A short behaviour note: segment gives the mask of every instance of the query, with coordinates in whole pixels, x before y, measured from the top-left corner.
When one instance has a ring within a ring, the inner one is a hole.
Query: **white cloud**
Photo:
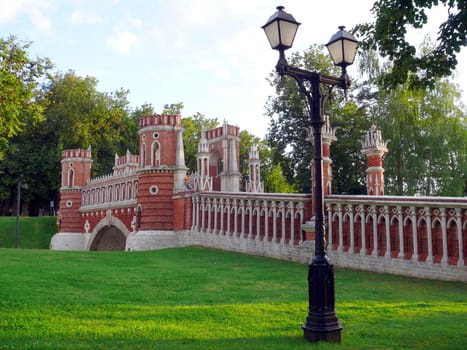
[[[24,1],[23,1],[22,1],[0,0],[0,23],[11,22],[15,20],[19,13],[23,11],[24,4],[23,6]]]
[[[102,22],[102,19],[100,15],[96,13],[93,13],[80,10],[75,10],[70,17],[71,23],[76,24],[98,24]]]
[[[114,50],[120,53],[127,55],[131,55],[134,51],[140,47],[143,41],[143,28],[142,21],[138,19],[133,18],[130,16],[128,16],[123,19],[116,25],[112,34],[108,37],[106,41],[109,46]]]
[[[51,33],[52,31],[52,23],[48,15],[54,8],[48,0],[37,1],[33,0],[0,0],[0,23],[11,23],[16,21],[21,16],[26,16],[31,22],[36,30]]]

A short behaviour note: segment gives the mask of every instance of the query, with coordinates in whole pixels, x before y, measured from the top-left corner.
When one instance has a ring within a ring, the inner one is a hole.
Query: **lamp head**
[[[283,6],[277,6],[277,12],[272,15],[268,20],[266,24],[262,26],[272,48],[276,50],[283,51],[292,47],[293,43],[298,27],[300,23],[296,21],[292,15],[285,12]]]
[[[353,64],[357,51],[358,45],[358,41],[353,35],[348,32],[344,30],[345,26],[340,26],[338,32],[332,36],[330,40],[326,45],[332,60],[336,66],[340,66],[343,70],[349,65]]]

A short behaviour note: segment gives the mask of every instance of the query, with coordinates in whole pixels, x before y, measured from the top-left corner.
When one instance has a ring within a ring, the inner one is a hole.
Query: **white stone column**
[[[373,235],[373,247],[372,256],[378,256],[378,251],[379,247],[378,242],[378,220],[376,212],[376,207],[373,203],[371,206],[372,225]]]
[[[360,251],[360,255],[364,256],[367,254],[366,243],[366,236],[365,221],[366,223],[365,210],[364,205],[360,204],[359,207],[360,214],[361,220],[361,244],[362,246]]]
[[[353,207],[350,203],[346,206],[348,207],[349,219],[349,224],[350,238],[351,242],[350,243],[349,252],[350,254],[354,254],[355,252],[355,246],[354,223],[354,218]]]
[[[463,243],[462,226],[462,219],[461,212],[460,208],[455,208],[456,214],[456,222],[458,238],[458,256],[459,256],[457,264],[458,267],[463,267],[464,265]]]
[[[342,253],[344,249],[343,246],[344,246],[343,241],[343,229],[342,212],[342,208],[340,203],[338,204],[337,204],[338,224],[338,235],[339,239],[337,252]]]
[[[424,208],[425,212],[425,217],[427,229],[427,233],[428,255],[426,259],[426,263],[433,263],[434,259],[433,258],[433,249],[432,234],[431,213],[430,207],[426,207]]]
[[[398,258],[404,259],[405,252],[404,251],[404,244],[403,225],[402,208],[401,206],[397,206],[398,223],[399,229],[399,251]]]
[[[294,242],[294,219],[295,214],[294,207],[294,203],[291,201],[289,201],[288,205],[287,205],[290,218],[290,232],[291,232],[289,244],[291,246],[293,246]]]
[[[445,208],[439,208],[440,210],[440,214],[442,226],[442,236],[443,252],[443,256],[441,260],[441,265],[443,266],[447,266],[448,264],[448,251],[447,232],[446,215]]]
[[[387,259],[391,259],[391,252],[392,250],[390,236],[390,224],[389,213],[389,209],[388,205],[384,205],[384,216],[385,220],[386,246],[385,258]]]
[[[416,208],[413,206],[410,207],[410,212],[412,224],[413,242],[413,250],[412,261],[418,261],[418,234],[417,227]]]

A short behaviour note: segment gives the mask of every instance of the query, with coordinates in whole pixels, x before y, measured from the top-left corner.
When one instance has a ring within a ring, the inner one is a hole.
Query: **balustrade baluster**
[[[413,246],[412,244],[413,250],[412,261],[417,261],[419,260],[418,253],[418,235],[417,226],[416,209],[413,205],[410,208],[410,213],[412,224]]]
[[[342,211],[342,207],[340,203],[337,205],[338,227],[338,238],[339,242],[338,243],[338,247],[337,251],[341,253],[342,252],[344,251],[343,232],[343,224]]]
[[[390,224],[389,213],[389,209],[388,205],[384,205],[384,209],[385,227],[386,247],[385,258],[387,259],[391,259],[391,251],[392,251],[390,235]]]
[[[464,258],[463,247],[462,226],[462,216],[460,208],[455,208],[456,216],[456,222],[458,238],[458,259],[457,266],[460,267],[464,266]]]
[[[404,246],[403,224],[402,208],[399,204],[397,207],[398,222],[399,232],[399,252],[398,257],[402,259],[403,259],[405,255]]]

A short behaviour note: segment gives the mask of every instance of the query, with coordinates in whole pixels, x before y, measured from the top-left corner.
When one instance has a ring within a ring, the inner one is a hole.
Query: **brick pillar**
[[[360,141],[362,144],[362,148],[361,152],[367,157],[367,171],[366,169],[367,177],[367,195],[384,195],[384,175],[383,160],[384,154],[388,152],[387,145],[388,141],[382,140],[381,131],[373,124],[372,127],[366,132],[364,141]]]

